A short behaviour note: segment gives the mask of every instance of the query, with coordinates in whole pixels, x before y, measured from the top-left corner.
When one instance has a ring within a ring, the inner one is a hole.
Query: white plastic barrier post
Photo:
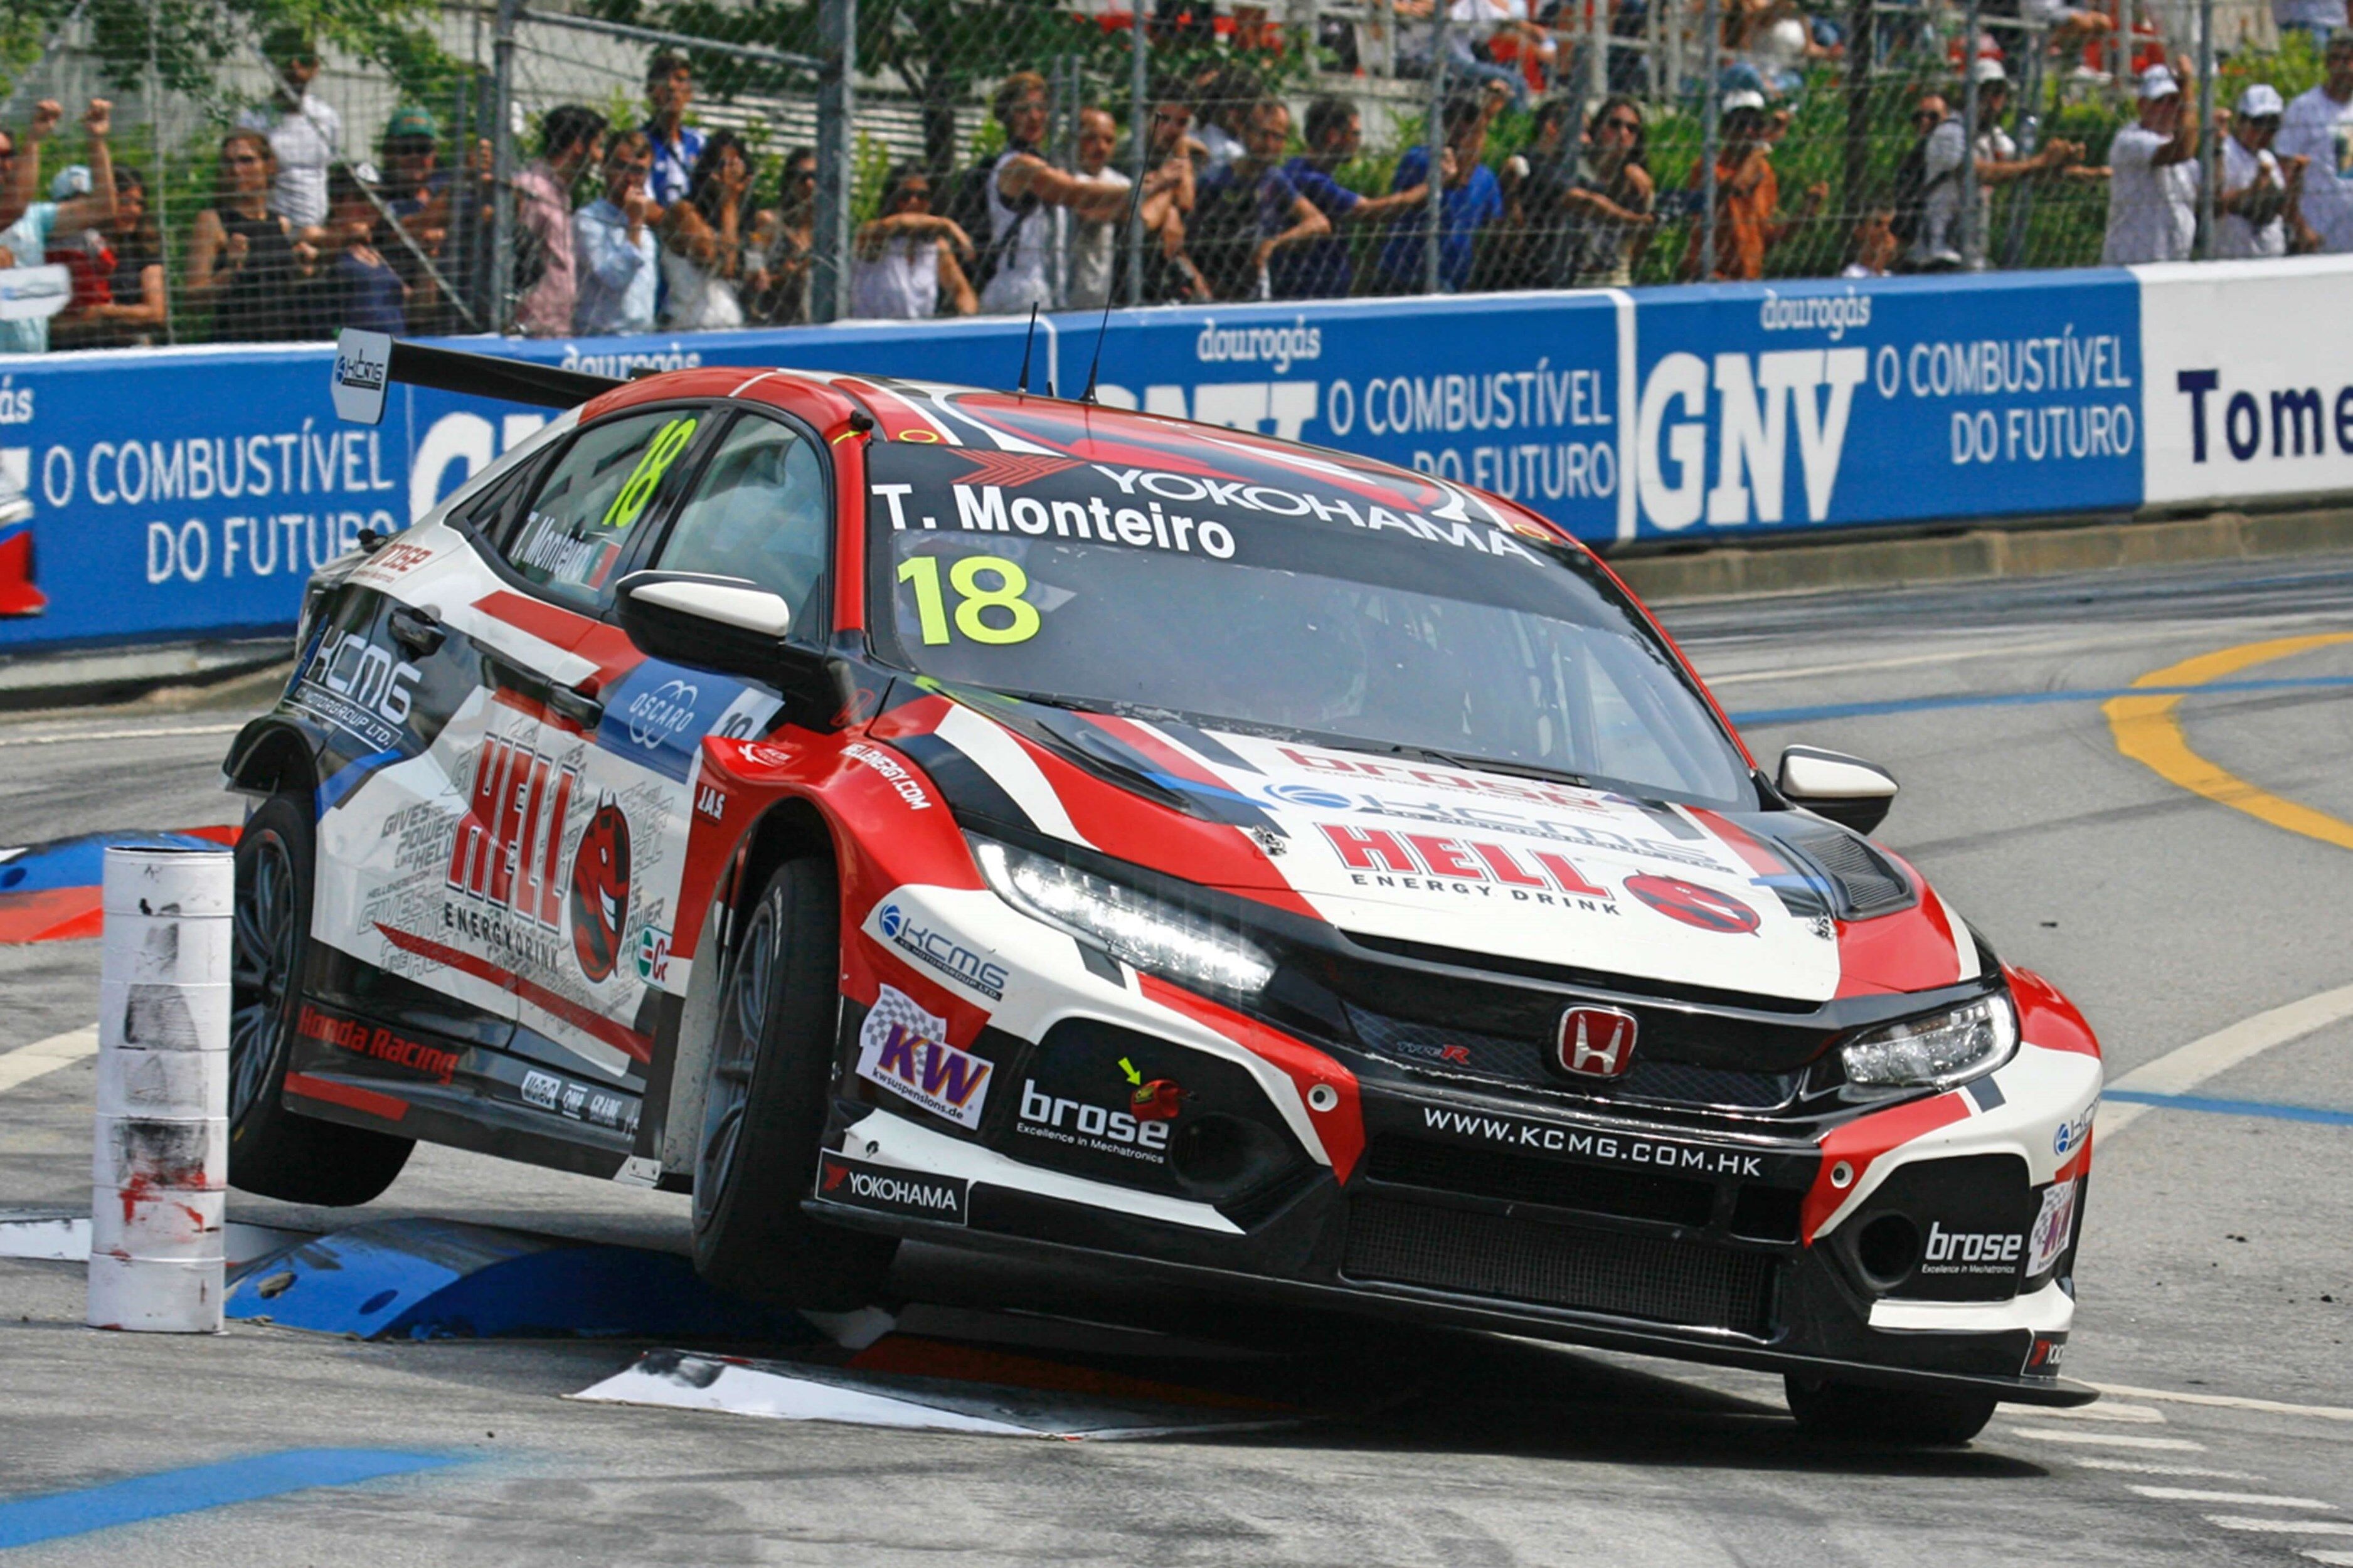
[[[223,1322],[223,1229],[227,1157],[227,1082],[233,862],[230,853],[116,847],[106,850],[102,888],[103,937],[93,1171],[93,1213],[86,1321],[93,1327],[154,1331],[219,1332]]]

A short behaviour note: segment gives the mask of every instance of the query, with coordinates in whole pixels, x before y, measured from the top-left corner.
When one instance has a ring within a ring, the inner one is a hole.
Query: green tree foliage
[[[437,12],[436,0],[86,0],[79,6],[108,82],[119,91],[135,90],[145,84],[151,61],[165,90],[186,95],[217,112],[228,108],[219,86],[223,67],[234,59],[253,59],[259,40],[276,27],[295,26],[318,38],[322,47],[362,59],[386,71],[413,100],[438,102],[445,100],[454,77],[467,68],[441,49],[423,23]],[[0,7],[0,84],[12,89],[77,10],[77,0],[10,0]]]

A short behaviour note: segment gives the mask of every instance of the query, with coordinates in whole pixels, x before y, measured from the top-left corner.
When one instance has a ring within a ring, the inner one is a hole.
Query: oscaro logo
[[[673,679],[650,692],[643,693],[631,701],[628,709],[629,740],[638,745],[651,750],[681,736],[693,724],[699,692],[697,686]]]
[[[922,962],[993,1000],[1000,1000],[1009,974],[1004,967],[965,946],[945,933],[920,924],[893,902],[881,908],[876,924],[887,940]]]

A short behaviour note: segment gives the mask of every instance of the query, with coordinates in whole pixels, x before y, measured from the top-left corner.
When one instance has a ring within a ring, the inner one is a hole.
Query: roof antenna
[[[1091,405],[1097,401],[1097,377],[1114,289],[1107,286],[1105,301],[1099,324],[1097,342],[1094,347],[1084,388],[1079,402]],[[1122,222],[1120,232],[1125,233],[1132,227],[1140,201],[1143,182],[1139,180],[1132,184],[1129,211]]]
[[[1033,302],[1025,341],[1024,353],[1017,391],[1018,395],[1026,396],[1029,391],[1032,348],[1037,322],[1038,306]]]

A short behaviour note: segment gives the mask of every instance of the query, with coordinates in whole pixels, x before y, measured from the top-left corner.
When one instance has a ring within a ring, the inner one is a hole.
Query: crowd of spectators
[[[1635,92],[1542,94],[1560,64],[1544,8],[1522,0],[1396,0],[1405,52],[1444,49],[1459,89],[1440,105],[1437,152],[1416,139],[1387,164],[1366,158],[1364,115],[1346,97],[1317,96],[1301,112],[1230,64],[1152,83],[1138,151],[1105,108],[1080,109],[1055,140],[1050,84],[1030,71],[1003,78],[990,101],[992,152],[964,169],[893,164],[847,256],[851,314],[882,320],[1100,306],[1138,294],[1147,304],[1630,285],[1658,242],[1648,276],[1753,279],[1789,268],[1776,253],[1823,216],[1828,184],[1785,190],[1778,160],[1810,67],[1838,57],[1844,41],[1791,0],[1727,0],[1715,163],[1663,184],[1649,162],[1652,109]],[[74,292],[61,312],[0,320],[0,353],[161,342],[174,310],[222,342],[319,338],[344,326],[417,334],[495,328],[546,337],[683,331],[807,321],[816,247],[817,155],[805,146],[766,161],[737,132],[698,125],[692,63],[667,51],[649,62],[642,122],[613,124],[596,109],[564,104],[540,117],[532,156],[513,172],[508,277],[491,279],[496,202],[491,147],[478,142],[445,168],[442,127],[422,108],[396,110],[365,158],[347,160],[342,119],[311,90],[320,61],[309,37],[281,30],[265,42],[276,90],[219,139],[208,202],[181,233],[177,275],[157,231],[154,194],[110,157],[111,106],[92,100],[80,120],[85,155],[39,190],[39,150],[64,124],[59,104],[39,102],[20,132],[0,128],[0,267],[63,263]],[[2219,142],[2213,255],[2242,258],[2353,249],[2353,30],[2315,23],[2327,75],[2293,101],[2258,81],[2201,127],[2188,59],[2147,65],[2132,81],[2135,112],[2093,164],[2083,142],[2052,135],[2024,153],[2012,135],[2012,80],[1999,50],[1982,44],[1956,84],[1919,94],[1909,108],[1908,148],[1881,199],[1836,219],[1844,277],[1984,267],[2000,190],[2025,183],[2102,186],[2106,211],[2103,262],[2180,260],[2194,253],[2202,132]],[[2102,17],[2029,0],[2072,42],[2097,37]],[[1499,119],[1518,103],[1512,151],[1490,152]],[[503,321],[481,319],[489,299],[508,300]]]

